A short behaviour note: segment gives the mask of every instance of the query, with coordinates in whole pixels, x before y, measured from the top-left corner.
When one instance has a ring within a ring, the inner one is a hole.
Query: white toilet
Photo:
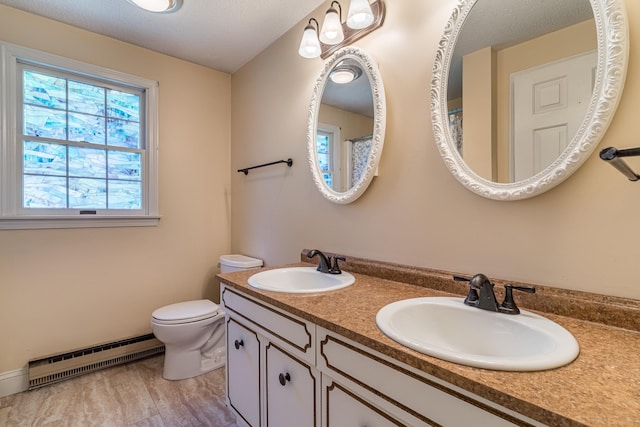
[[[153,333],[159,341],[163,342],[165,346],[165,355],[163,377],[169,380],[178,380],[194,377],[225,365],[226,353],[224,318],[225,314],[218,305],[208,300],[195,300],[168,305],[157,309],[152,314],[151,324]],[[262,267],[262,260],[241,255],[224,255],[219,258],[222,273]]]

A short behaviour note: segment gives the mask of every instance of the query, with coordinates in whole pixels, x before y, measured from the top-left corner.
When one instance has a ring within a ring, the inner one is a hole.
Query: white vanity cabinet
[[[240,324],[234,318],[228,318],[227,323],[227,394],[229,403],[249,426],[260,426],[260,380],[261,376],[260,367],[260,343],[257,333]]]
[[[323,374],[323,413],[327,415],[322,426],[333,427],[345,425],[362,426],[391,426],[395,425],[422,426],[472,426],[477,427],[524,426],[540,426],[543,425],[454,386],[323,328],[317,326],[317,367]],[[339,421],[344,414],[350,414],[354,418],[355,414],[364,413],[363,418],[355,418],[353,423],[343,424]],[[334,401],[338,402],[338,409],[334,408]]]
[[[342,427],[451,426],[498,427],[505,426],[543,426],[537,422],[439,379],[361,344],[244,294],[240,290],[222,285],[221,300],[227,315],[227,340],[228,344],[227,385],[229,407],[235,411],[239,424],[251,426],[292,427]]]
[[[235,412],[238,424],[253,427],[265,426],[278,427],[320,427],[320,374],[315,367],[315,325],[223,285],[221,291],[221,303],[226,313],[227,339],[227,396],[229,407]]]

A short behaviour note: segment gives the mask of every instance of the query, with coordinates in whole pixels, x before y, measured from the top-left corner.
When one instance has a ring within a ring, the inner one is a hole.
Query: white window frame
[[[342,191],[342,168],[341,159],[343,154],[341,151],[341,127],[332,124],[322,123],[318,123],[317,128],[317,133],[328,136],[329,138],[329,147],[330,165],[331,167],[330,172],[332,176],[332,188],[336,191]]]
[[[160,218],[158,210],[158,82],[151,80],[16,45],[0,42],[0,229],[80,228],[95,227],[156,226]],[[142,90],[145,116],[143,168],[144,172],[142,179],[143,190],[143,205],[141,210],[134,213],[123,211],[97,210],[96,214],[86,215],[79,212],[70,214],[67,208],[63,214],[56,214],[51,209],[40,215],[25,212],[20,203],[22,189],[17,186],[22,180],[22,161],[18,147],[17,121],[23,113],[17,111],[18,97],[22,97],[21,89],[18,85],[19,63],[45,67],[123,86],[128,86]]]

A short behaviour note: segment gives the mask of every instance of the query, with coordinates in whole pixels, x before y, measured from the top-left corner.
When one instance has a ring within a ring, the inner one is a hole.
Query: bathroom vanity
[[[566,317],[547,312],[541,313],[568,329],[580,343],[581,354],[573,363],[558,369],[535,372],[510,372],[486,370],[454,364],[413,351],[387,338],[375,325],[376,312],[388,303],[413,297],[463,295],[466,287],[452,281],[448,273],[349,259],[344,269],[353,273],[357,280],[352,286],[331,292],[301,295],[257,290],[246,283],[252,272],[221,274],[221,302],[227,314],[228,376],[228,403],[241,424],[253,426],[403,426],[472,425],[476,426],[583,425],[632,425],[640,419],[640,355],[637,350],[640,346],[640,307],[629,300],[604,297],[585,302],[583,294],[575,294],[539,287],[538,295],[523,297],[519,303],[524,308],[539,310],[536,301],[580,318]],[[599,316],[605,323],[593,323],[592,315]],[[624,320],[632,329],[616,327]],[[483,333],[469,325],[469,334]],[[573,311],[572,302],[583,308]]]

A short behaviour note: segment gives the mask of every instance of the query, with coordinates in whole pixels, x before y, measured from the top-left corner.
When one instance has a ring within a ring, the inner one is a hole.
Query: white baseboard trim
[[[28,369],[25,368],[0,373],[0,397],[2,397],[22,392],[27,390],[29,385],[28,376]]]

